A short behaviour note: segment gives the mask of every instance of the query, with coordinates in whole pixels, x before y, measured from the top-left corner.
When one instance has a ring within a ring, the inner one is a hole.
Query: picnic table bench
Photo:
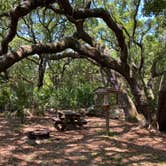
[[[57,113],[57,117],[52,119],[54,121],[54,125],[56,129],[60,131],[64,131],[66,129],[74,129],[78,128],[83,127],[83,125],[87,124],[87,121],[81,116],[82,115],[78,113],[71,110],[66,110],[64,111],[58,111]]]
[[[27,133],[28,138],[33,140],[38,139],[48,139],[50,136],[50,131],[46,129],[36,129],[38,130],[30,131]]]

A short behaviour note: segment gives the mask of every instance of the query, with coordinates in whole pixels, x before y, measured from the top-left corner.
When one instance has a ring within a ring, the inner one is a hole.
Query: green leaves
[[[7,0],[1,0],[0,10],[0,14],[3,12],[5,12],[9,10],[10,9],[12,9],[10,8],[19,3],[19,0],[11,0],[13,1]]]
[[[153,15],[151,14],[157,15],[164,14],[165,9],[166,11],[165,5],[166,7],[166,1],[164,0],[145,0],[144,5],[144,12],[146,16]]]
[[[3,0],[5,1],[2,0],[0,7],[0,12],[4,12],[10,9],[11,5],[10,1]]]

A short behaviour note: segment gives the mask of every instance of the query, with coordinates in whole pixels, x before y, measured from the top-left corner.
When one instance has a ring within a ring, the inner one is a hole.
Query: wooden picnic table
[[[81,115],[81,114],[71,110],[66,110],[62,111],[58,111],[57,114],[57,118],[52,119],[54,120],[54,126],[58,129],[56,130],[63,131],[66,129],[75,129],[83,127],[83,125],[87,124],[87,122]]]

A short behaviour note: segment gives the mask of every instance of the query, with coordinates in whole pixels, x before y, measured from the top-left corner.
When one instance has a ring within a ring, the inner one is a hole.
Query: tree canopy
[[[9,78],[21,79],[31,85],[33,93],[36,85],[40,88],[44,83],[51,87],[63,87],[63,88],[64,93],[74,88],[71,82],[71,76],[74,80],[80,82],[79,86],[84,89],[83,91],[78,88],[78,94],[74,97],[80,98],[80,94],[86,91],[90,91],[101,84],[102,77],[100,71],[106,68],[118,72],[126,82],[126,86],[130,95],[133,96],[138,111],[141,112],[148,118],[147,111],[145,111],[146,105],[157,108],[157,95],[160,76],[166,71],[165,48],[166,41],[164,5],[166,1],[144,1],[138,0],[134,1],[130,0],[112,0],[105,1],[93,0],[76,0],[72,1],[68,0],[36,0],[12,1],[6,0],[1,3],[0,10],[0,69],[2,82]],[[10,88],[3,93],[7,93],[12,89],[10,84]],[[45,94],[43,98],[48,99],[49,95]],[[71,73],[75,73],[79,78],[74,77]],[[91,74],[96,79],[88,78]],[[14,85],[20,87],[19,81]],[[82,103],[86,104],[88,97]],[[91,94],[82,94],[84,97]],[[101,78],[99,83],[96,78]],[[52,97],[55,96],[51,92],[49,91]],[[83,62],[82,58],[88,60]],[[93,86],[89,87],[93,81]],[[64,89],[68,86],[67,90]]]

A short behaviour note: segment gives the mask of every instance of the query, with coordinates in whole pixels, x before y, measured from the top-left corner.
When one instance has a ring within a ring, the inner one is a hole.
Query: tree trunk
[[[152,113],[154,112],[154,108],[151,100],[148,99],[146,95],[145,88],[146,88],[144,84],[140,81],[142,80],[136,77],[126,77],[130,87],[135,100],[136,106],[138,113],[142,114],[141,116],[143,117],[144,115],[145,119],[141,118],[144,121],[146,120],[146,123],[144,122],[146,124],[143,125],[147,125],[151,123],[152,121]]]
[[[158,122],[160,132],[161,131],[166,131],[166,72],[165,72],[162,77],[159,90],[158,106],[157,118]]]
[[[126,105],[123,107],[125,115],[125,120],[128,121],[132,122],[133,121],[139,121],[139,119],[137,117],[138,113],[134,103],[130,96],[129,96],[125,90],[123,90],[122,93],[121,97],[123,102],[122,105]]]
[[[120,105],[124,106],[123,107],[123,108],[125,115],[125,120],[128,121],[140,121],[137,118],[138,113],[134,103],[124,88],[123,89],[124,84],[125,84],[123,79],[121,75],[115,71],[113,70],[104,69],[105,73],[106,73],[107,81],[108,83],[106,84],[110,83],[115,89],[121,89],[122,92],[120,98]]]

